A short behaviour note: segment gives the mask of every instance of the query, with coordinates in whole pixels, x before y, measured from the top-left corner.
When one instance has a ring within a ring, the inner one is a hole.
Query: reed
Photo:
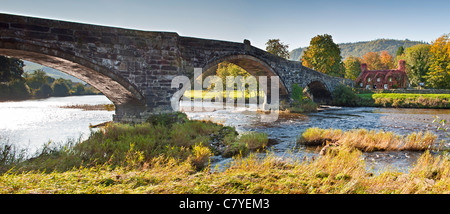
[[[429,132],[415,132],[405,136],[401,136],[391,132],[387,132],[380,130],[354,129],[343,132],[339,129],[331,129],[309,128],[300,137],[297,142],[302,145],[311,146],[324,145],[328,143],[334,143],[340,145],[345,145],[365,152],[380,151],[401,151],[405,150],[416,151],[424,151],[430,149],[435,145],[437,136]]]
[[[346,146],[342,146],[330,151],[325,155],[303,161],[280,158],[269,152],[264,159],[254,155],[243,157],[236,157],[227,170],[210,172],[209,166],[200,171],[188,160],[182,161],[178,159],[159,156],[148,160],[136,167],[113,167],[107,163],[95,166],[74,168],[64,172],[53,171],[46,173],[38,171],[26,172],[8,172],[0,175],[0,194],[23,194],[27,193],[38,194],[126,194],[130,193],[137,194],[271,194],[370,194],[378,193],[387,194],[441,193],[447,195],[450,191],[450,160],[446,154],[436,156],[427,151],[419,158],[409,173],[392,171],[385,171],[375,175],[367,170],[361,151]],[[141,156],[131,152],[130,158]]]

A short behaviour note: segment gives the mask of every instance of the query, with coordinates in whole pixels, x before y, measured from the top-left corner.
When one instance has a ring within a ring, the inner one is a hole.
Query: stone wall
[[[116,106],[116,113],[113,120],[120,121],[143,122],[152,114],[172,111],[170,99],[177,90],[171,87],[172,78],[181,75],[193,77],[194,68],[213,69],[219,62],[228,61],[237,64],[256,76],[280,76],[280,92],[282,97],[288,97],[293,84],[298,84],[302,87],[311,86],[313,82],[320,82],[321,88],[331,93],[339,83],[343,83],[353,85],[352,81],[329,76],[302,66],[300,62],[287,60],[276,56],[252,46],[248,40],[242,43],[185,37],[180,36],[176,33],[166,32],[151,32],[93,25],[4,14],[0,14],[0,54],[35,62],[65,72],[86,82],[104,93]]]

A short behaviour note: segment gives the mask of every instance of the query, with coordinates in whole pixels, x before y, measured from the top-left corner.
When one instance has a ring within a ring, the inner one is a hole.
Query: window
[[[381,82],[381,78],[377,78],[377,82]]]
[[[370,82],[371,82],[371,78],[368,78],[367,81]]]
[[[389,77],[388,81],[389,79],[389,82],[392,82],[392,77]]]

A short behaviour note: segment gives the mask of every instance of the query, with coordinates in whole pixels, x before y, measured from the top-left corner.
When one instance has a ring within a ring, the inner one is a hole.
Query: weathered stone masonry
[[[31,61],[60,70],[78,78],[95,87],[107,96],[117,106],[114,120],[135,122],[144,121],[150,114],[172,111],[170,99],[177,89],[171,87],[171,81],[175,76],[182,75],[193,77],[193,68],[202,68],[205,72],[217,68],[217,64],[224,61],[232,62],[242,67],[255,76],[265,75],[269,76],[276,75],[280,77],[280,96],[289,96],[291,85],[295,83],[303,87],[309,86],[312,93],[319,101],[325,101],[330,94],[339,83],[353,84],[352,81],[325,75],[302,66],[300,62],[286,60],[251,46],[248,41],[244,43],[240,43],[194,38],[180,36],[176,33],[164,32],[151,32],[93,25],[4,14],[0,14],[0,55],[5,55]]]

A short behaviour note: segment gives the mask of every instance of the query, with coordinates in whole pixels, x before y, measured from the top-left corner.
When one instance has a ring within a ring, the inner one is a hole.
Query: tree
[[[86,93],[85,86],[81,83],[77,83],[73,88],[71,94],[74,95],[84,95]]]
[[[55,80],[52,85],[53,95],[59,97],[66,96],[70,95],[69,94],[70,87],[67,84],[65,79],[60,78],[56,80]]]
[[[224,85],[225,85],[227,76],[234,76],[232,77],[240,76],[247,77],[251,75],[247,72],[247,71],[235,64],[227,62],[223,62],[218,64],[218,68],[215,74],[221,78]]]
[[[34,73],[26,73],[25,72],[24,77],[28,86],[32,89],[39,89],[42,85],[46,84],[50,84],[55,80],[47,75],[45,71],[41,69],[39,69],[34,71],[32,72]]]
[[[6,82],[14,80],[18,80],[22,79],[23,69],[24,65],[23,61],[18,59],[6,57],[7,56],[0,56],[0,82]]]
[[[323,34],[312,38],[310,42],[310,46],[305,49],[302,61],[303,65],[312,69],[329,75],[341,77],[344,76],[345,69],[343,64],[341,55],[341,51],[338,45],[334,43],[331,35]]]
[[[289,45],[286,45],[279,41],[281,40],[278,39],[271,39],[266,42],[266,51],[275,55],[286,59],[289,58],[289,53],[288,49]]]
[[[403,55],[405,50],[403,46],[399,46],[401,47],[398,47],[396,54],[396,57]]]
[[[436,88],[450,88],[450,43],[449,38],[450,34],[447,34],[440,37],[433,42],[432,43],[430,49],[431,59],[430,70],[426,76],[427,79],[430,86]]]
[[[35,95],[36,97],[41,98],[47,98],[51,96],[53,92],[51,86],[49,84],[45,83],[46,84],[41,85],[37,91],[36,89]]]
[[[380,56],[381,66],[382,64],[381,70],[393,69],[394,67],[394,61],[392,56],[386,51],[381,51]]]
[[[381,63],[381,58],[378,52],[367,52],[362,58],[362,62],[367,64],[367,69],[370,70],[378,70],[382,69],[383,65],[382,61]]]
[[[430,51],[430,45],[426,44],[420,44],[407,48],[405,52],[405,59],[407,66],[407,70],[408,78],[412,86],[418,86],[420,82],[427,82],[426,76],[430,69],[431,58]]]
[[[355,80],[357,79],[361,72],[361,61],[359,58],[351,56],[350,56],[344,60],[345,72],[345,78]]]

